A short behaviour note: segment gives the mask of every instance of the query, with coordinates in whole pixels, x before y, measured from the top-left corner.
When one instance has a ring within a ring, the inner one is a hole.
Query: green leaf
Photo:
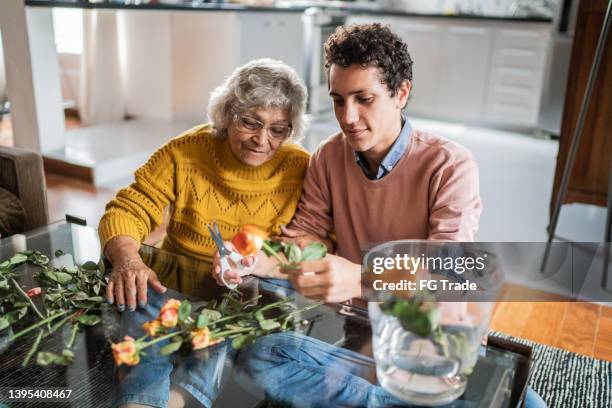
[[[317,260],[322,258],[326,255],[327,251],[327,246],[322,243],[318,242],[316,243],[312,243],[307,246],[302,250],[302,254],[301,261],[313,260]]]
[[[10,324],[12,324],[22,319],[27,313],[28,308],[26,307],[28,306],[13,310],[10,312],[6,314],[6,316]]]
[[[5,328],[10,327],[9,319],[5,316],[1,316],[3,317],[0,317],[0,330],[4,330]]]
[[[78,267],[76,266],[64,266],[63,268],[62,266],[62,271],[71,274],[76,274],[78,271]]]
[[[232,341],[232,347],[237,350],[242,348],[254,342],[257,337],[255,334],[245,334],[234,338]]]
[[[4,279],[5,280],[0,280],[0,289],[9,289],[9,287],[8,280]]]
[[[262,311],[260,310],[259,310],[254,313],[254,315],[255,319],[259,322],[266,320],[264,316]]]
[[[64,252],[61,250],[56,250],[54,254],[56,258],[57,257],[60,257],[64,255]]]
[[[102,296],[91,296],[93,297],[88,297],[87,300],[94,302],[103,302],[104,300]]]
[[[100,282],[96,283],[93,287],[93,290],[96,295],[98,295],[100,291],[101,285],[101,283]]]
[[[59,293],[55,293],[49,294],[49,293],[45,295],[45,300],[46,300],[51,303],[53,303],[62,297],[63,296]]]
[[[57,271],[57,272],[48,270],[44,273],[46,277],[58,283],[63,285],[71,281],[73,277],[69,274],[64,272]]]
[[[201,329],[207,326],[209,322],[209,320],[205,315],[201,314],[199,315],[198,316],[196,322],[196,327],[199,329]]]
[[[276,329],[280,327],[280,323],[274,320],[270,319],[266,320],[264,320],[259,322],[260,327],[264,330],[269,331]]]
[[[99,271],[100,271],[103,277],[106,271],[106,267],[103,260],[101,258],[99,262],[98,261],[98,266],[97,266]]]
[[[81,267],[82,269],[90,271],[94,271],[98,269],[98,264],[92,261],[88,261],[81,265]]]
[[[93,326],[97,324],[101,321],[101,317],[97,315],[82,315],[77,318],[78,322],[84,325],[89,326]]]
[[[87,300],[89,297],[85,292],[81,291],[78,291],[72,298],[72,300],[78,301],[83,300]]]
[[[428,309],[424,307],[423,303],[415,299],[407,300],[393,300],[383,303],[382,310],[386,313],[397,317],[404,330],[417,334],[424,337],[428,336],[438,327],[440,320],[440,310],[436,307]]]
[[[169,344],[168,344],[160,349],[160,355],[167,355],[175,352],[180,349],[181,346],[183,342],[183,339],[179,339],[178,341],[175,341]]]
[[[41,366],[47,366],[52,364],[56,364],[57,361],[61,359],[61,356],[51,352],[38,352],[37,354],[36,363]]]
[[[191,312],[191,305],[189,301],[187,300],[183,300],[180,305],[179,309],[178,314],[179,321],[184,322],[189,316]]]
[[[302,252],[298,245],[291,243],[289,243],[285,248],[285,254],[287,257],[289,263],[295,263],[299,262],[302,258]]]
[[[9,263],[9,265],[17,265],[23,263],[27,261],[28,257],[22,253],[19,253],[10,258]]]
[[[78,301],[74,302],[73,300],[72,304],[73,303],[75,307],[83,309],[91,308],[91,307],[95,306],[95,303],[88,301]]]
[[[221,318],[222,316],[220,312],[216,310],[210,309],[202,309],[200,313],[201,315],[205,316],[208,320],[209,322],[213,322]]]
[[[36,363],[41,366],[56,365],[67,365],[73,362],[74,356],[73,352],[67,349],[63,349],[62,356],[52,352],[38,352],[37,355]]]
[[[6,260],[1,263],[0,264],[0,269],[6,269],[11,265],[10,260],[9,258],[8,260]]]
[[[48,264],[49,262],[49,258],[39,252],[37,252],[33,254],[31,259],[36,265],[43,266]]]

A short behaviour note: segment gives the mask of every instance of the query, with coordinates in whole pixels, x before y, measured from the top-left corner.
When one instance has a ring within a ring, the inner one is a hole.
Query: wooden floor
[[[612,361],[612,307],[608,307],[589,303],[554,301],[556,302],[504,302],[495,304],[491,325],[491,329],[551,346],[557,347],[591,357]],[[108,189],[99,189],[87,183],[55,175],[47,174],[48,199],[50,220],[62,220],[66,213],[83,216],[87,219],[89,225],[97,225],[106,204],[115,192]],[[11,145],[12,139],[10,128],[4,120],[1,127],[0,144]],[[79,125],[73,121],[66,125],[72,127]]]

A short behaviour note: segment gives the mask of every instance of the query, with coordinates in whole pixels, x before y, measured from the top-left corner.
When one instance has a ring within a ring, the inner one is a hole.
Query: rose
[[[125,364],[131,366],[137,365],[140,361],[139,350],[134,339],[129,336],[125,336],[124,341],[111,345],[113,356],[115,360],[115,364],[118,366]]]
[[[26,295],[30,298],[40,295],[42,291],[40,287],[36,287],[31,289],[26,292]]]
[[[147,333],[150,337],[154,337],[160,334],[160,332],[162,329],[162,325],[160,321],[158,320],[154,320],[152,321],[146,322],[143,324],[143,328]]]
[[[179,300],[175,299],[170,299],[162,306],[161,310],[161,314],[162,313],[167,310],[171,309],[175,309],[178,313],[178,309],[180,308],[181,303]]]
[[[178,311],[175,309],[169,309],[167,310],[162,312],[159,317],[162,326],[166,328],[172,328],[176,326],[178,322]]]
[[[256,252],[261,249],[264,244],[264,240],[268,238],[268,234],[257,226],[247,224],[233,237],[231,242],[236,250],[243,256],[250,256],[255,255]]]
[[[211,336],[210,331],[207,327],[200,329],[196,329],[191,331],[191,339],[192,349],[195,350],[206,348],[213,345],[220,343],[223,339],[223,338],[211,340]]]
[[[163,327],[168,328],[172,328],[176,326],[178,322],[178,312],[180,307],[181,301],[174,299],[169,299],[162,307],[158,319]]]

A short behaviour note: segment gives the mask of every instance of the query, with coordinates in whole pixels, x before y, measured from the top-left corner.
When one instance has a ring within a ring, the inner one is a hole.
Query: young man
[[[478,168],[469,151],[455,143],[412,128],[402,111],[406,105],[412,86],[412,61],[405,43],[387,27],[379,24],[363,24],[339,28],[325,43],[325,53],[330,95],[341,131],[322,143],[311,159],[304,184],[302,197],[288,234],[295,237],[307,235],[322,239],[336,238],[336,255],[329,255],[324,260],[303,262],[301,270],[310,274],[295,273],[289,277],[295,288],[307,296],[333,302],[343,301],[360,295],[362,253],[371,244],[403,239],[418,239],[472,241],[477,230],[481,211]]]
[[[481,209],[477,166],[470,153],[461,146],[433,135],[415,130],[401,113],[407,102],[412,84],[412,62],[405,43],[386,27],[379,24],[365,24],[338,28],[325,44],[326,64],[335,114],[342,131],[323,142],[311,158],[297,212],[286,234],[298,240],[335,240],[336,255],[328,255],[322,260],[301,262],[300,271],[290,272],[289,278],[296,289],[306,296],[330,302],[339,302],[360,296],[362,251],[371,244],[403,239],[418,239],[472,241],[477,230]],[[283,406],[309,406],[385,407],[406,405],[382,388],[366,380],[373,371],[374,361],[362,354],[339,348],[310,337],[288,332],[265,336],[239,355],[237,366],[251,383],[263,390],[269,399]],[[526,403],[529,408],[546,406],[533,390],[528,389]],[[477,405],[478,401],[458,400],[447,406],[460,407]]]

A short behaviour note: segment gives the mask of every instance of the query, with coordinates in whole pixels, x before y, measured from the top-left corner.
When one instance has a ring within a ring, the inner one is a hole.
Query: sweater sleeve
[[[329,181],[326,175],[326,163],[320,147],[311,158],[309,164],[304,181],[302,194],[295,215],[289,227],[304,231],[323,239],[329,238],[329,234],[333,231],[333,223],[331,198]]]
[[[151,156],[147,162],[135,172],[135,180],[129,187],[121,189],[114,198],[107,204],[99,225],[99,233],[102,250],[107,242],[115,236],[124,235],[132,237],[139,243],[155,228],[163,222],[163,211],[169,204],[175,201],[175,178],[176,164],[172,153],[171,142],[162,147]]]
[[[476,162],[472,158],[455,162],[443,168],[434,175],[430,183],[430,198],[429,235],[428,239],[439,240],[469,242],[473,241],[478,228],[481,210],[481,205],[479,189],[479,174]]]

